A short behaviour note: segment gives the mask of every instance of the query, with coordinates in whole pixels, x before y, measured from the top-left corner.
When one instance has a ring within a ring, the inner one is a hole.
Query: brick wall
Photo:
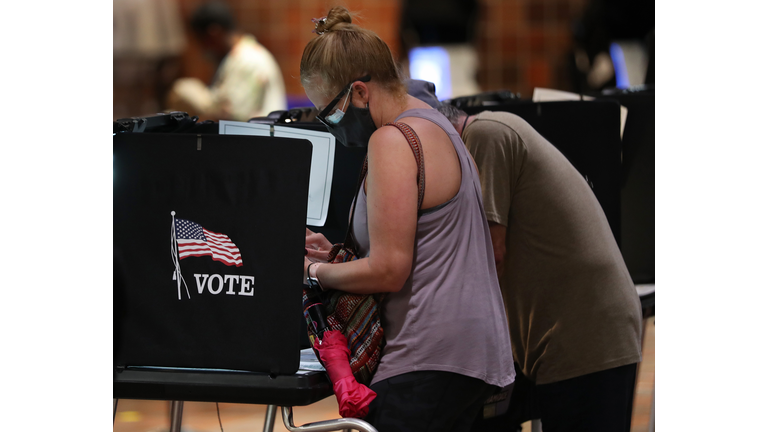
[[[505,89],[520,93],[525,98],[531,96],[534,87],[545,87],[570,90],[571,85],[568,73],[567,56],[572,47],[572,25],[581,13],[588,0],[481,0],[481,11],[477,31],[476,44],[479,56],[478,82],[485,91]]]
[[[304,92],[299,81],[299,66],[303,49],[310,39],[317,36],[312,32],[314,25],[310,19],[324,17],[330,8],[338,4],[344,5],[351,11],[359,13],[352,21],[374,31],[390,46],[395,56],[399,56],[398,49],[400,2],[388,0],[348,0],[344,2],[316,0],[228,0],[239,26],[243,31],[253,34],[275,57],[282,70],[288,96],[293,100],[305,100]],[[208,83],[215,72],[212,65],[203,58],[190,32],[187,37],[190,43],[183,56],[184,73],[199,78]],[[200,2],[200,0],[179,0],[185,22]]]
[[[571,26],[589,0],[479,0],[480,11],[475,42],[479,56],[478,83],[483,91],[507,89],[529,98],[536,86],[570,90],[566,57],[571,48]],[[399,27],[401,2],[397,0],[244,0],[228,0],[242,29],[252,34],[273,53],[282,69],[290,104],[295,105],[307,100],[298,79],[300,58],[306,44],[313,36],[311,18],[324,16],[333,5],[342,4],[361,15],[357,23],[376,32],[388,43],[396,57],[400,55]],[[186,23],[187,46],[180,58],[179,75],[197,77],[209,83],[216,67],[204,59]],[[120,83],[115,81],[114,106],[152,106],[140,103],[126,104],[124,98],[149,97],[147,92],[117,92]],[[201,0],[177,0],[180,12],[185,23]],[[132,115],[141,115],[145,113],[128,113]]]

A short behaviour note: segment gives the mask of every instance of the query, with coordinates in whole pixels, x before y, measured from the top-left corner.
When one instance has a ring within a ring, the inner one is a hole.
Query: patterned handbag
[[[369,385],[376,370],[385,342],[383,329],[381,325],[379,304],[384,298],[384,293],[368,295],[353,294],[337,290],[330,289],[320,294],[326,311],[328,330],[338,330],[347,338],[350,351],[350,366],[356,380],[361,384]],[[353,201],[350,219],[344,243],[334,244],[326,260],[330,263],[341,263],[358,259],[353,240],[351,228],[359,190],[366,175],[368,166],[366,157],[358,179],[355,197]],[[412,149],[418,166],[418,175],[417,180],[419,185],[418,208],[421,208],[425,189],[423,155],[419,138],[409,126],[403,123],[387,123],[385,126],[395,126],[403,133]],[[309,298],[305,288],[303,297],[304,305],[304,315],[307,322],[310,342],[314,346],[316,335],[312,332],[313,324],[307,310],[314,302]]]

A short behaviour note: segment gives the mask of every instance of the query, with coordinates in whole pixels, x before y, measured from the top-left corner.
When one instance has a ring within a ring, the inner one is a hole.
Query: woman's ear
[[[358,81],[353,83],[352,92],[352,99],[351,103],[355,106],[359,108],[364,108],[368,105],[370,95],[369,91],[369,87],[364,82]]]

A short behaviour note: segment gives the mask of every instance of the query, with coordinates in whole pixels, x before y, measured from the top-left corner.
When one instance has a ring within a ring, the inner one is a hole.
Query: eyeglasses
[[[325,118],[329,116],[331,111],[345,95],[349,91],[350,91],[353,84],[358,81],[365,82],[369,82],[371,79],[370,74],[363,77],[354,80],[344,87],[344,89],[317,115],[316,119],[329,128],[333,125]]]

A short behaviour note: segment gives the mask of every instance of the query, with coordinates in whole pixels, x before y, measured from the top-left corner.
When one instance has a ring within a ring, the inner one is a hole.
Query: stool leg
[[[180,432],[181,430],[182,417],[183,407],[184,401],[171,401],[171,425],[170,432]]]
[[[263,432],[273,432],[276,417],[277,405],[268,405],[266,411]]]

